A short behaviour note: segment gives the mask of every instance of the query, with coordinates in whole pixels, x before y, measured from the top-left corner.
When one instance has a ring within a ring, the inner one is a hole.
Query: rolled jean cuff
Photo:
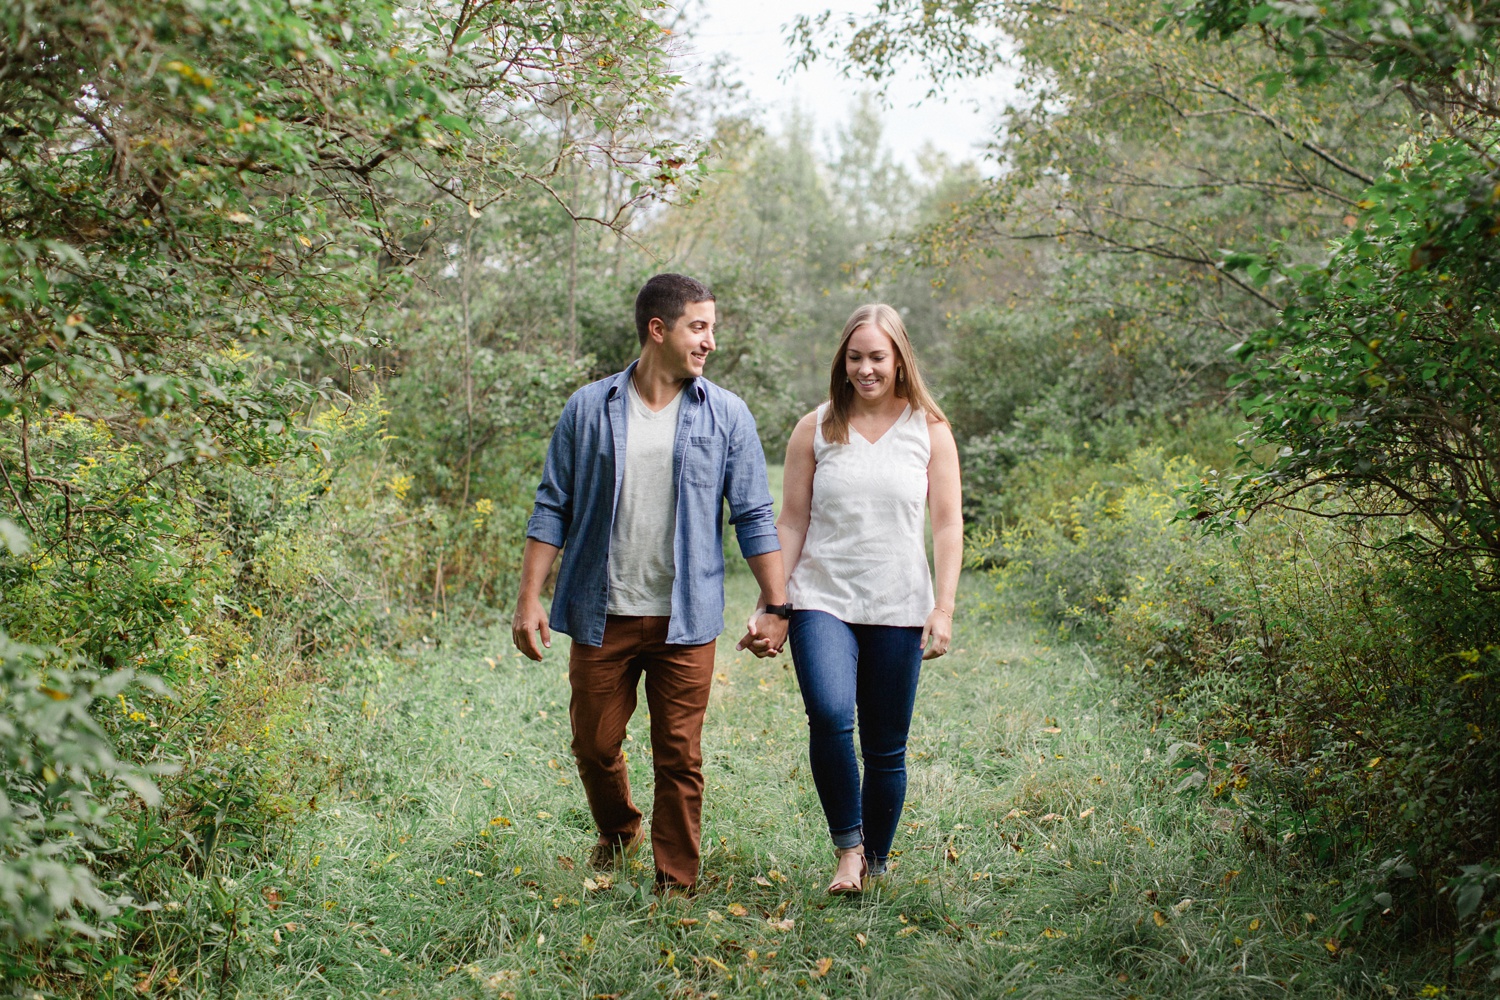
[[[847,849],[861,845],[864,839],[862,826],[846,831],[838,832],[830,831],[835,849]]]

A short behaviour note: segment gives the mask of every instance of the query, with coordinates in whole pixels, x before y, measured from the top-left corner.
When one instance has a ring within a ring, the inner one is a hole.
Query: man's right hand
[[[534,661],[541,661],[543,657],[542,649],[537,645],[537,633],[540,633],[541,647],[551,648],[551,634],[545,610],[539,598],[522,598],[518,599],[512,625],[512,636],[515,647],[524,655]]]

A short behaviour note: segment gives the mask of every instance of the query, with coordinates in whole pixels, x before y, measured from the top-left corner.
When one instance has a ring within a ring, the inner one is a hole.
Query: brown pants
[[[701,732],[713,678],[715,643],[692,646],[667,644],[667,617],[609,616],[602,645],[596,648],[573,642],[570,655],[572,749],[601,842],[625,843],[639,834],[643,816],[632,800],[622,746],[627,724],[637,706],[637,683],[644,672],[655,783],[651,837],[658,879],[690,886],[698,877],[703,786]]]

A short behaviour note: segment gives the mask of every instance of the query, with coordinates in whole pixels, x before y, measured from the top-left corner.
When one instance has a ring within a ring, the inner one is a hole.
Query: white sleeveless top
[[[849,427],[849,444],[832,444],[822,435],[827,403],[817,409],[814,443],[815,468],[809,526],[801,553],[788,585],[788,596],[796,609],[824,611],[848,623],[921,627],[934,607],[934,596],[924,537],[930,443],[926,414],[910,408],[873,444]]]

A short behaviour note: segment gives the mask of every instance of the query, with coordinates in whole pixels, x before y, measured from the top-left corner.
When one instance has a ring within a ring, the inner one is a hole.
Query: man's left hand
[[[781,616],[764,612],[763,608],[758,607],[747,622],[747,632],[738,642],[736,648],[749,651],[759,658],[774,657],[780,653],[786,639],[789,621]]]

